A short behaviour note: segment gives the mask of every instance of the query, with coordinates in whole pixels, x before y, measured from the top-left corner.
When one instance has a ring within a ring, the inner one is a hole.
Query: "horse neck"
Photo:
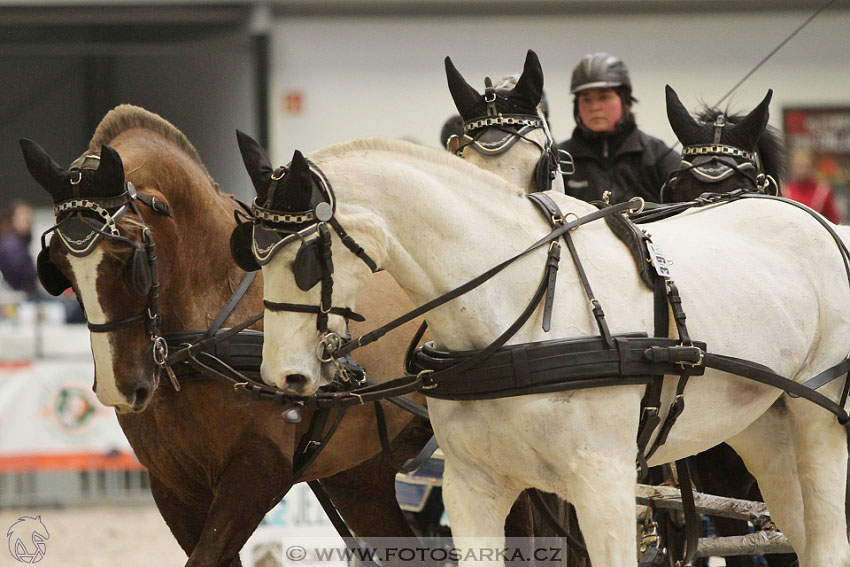
[[[550,228],[520,188],[502,182],[494,175],[451,159],[426,161],[399,154],[372,155],[366,152],[358,156],[352,154],[319,164],[328,176],[337,194],[340,222],[370,254],[378,242],[385,241],[383,258],[378,259],[418,306],[477,276],[545,235]],[[492,329],[508,326],[518,312],[510,299],[501,297],[499,287],[486,285],[472,294],[463,296],[432,313],[428,320],[439,343],[462,349],[480,345],[484,336],[492,338]],[[542,252],[538,252],[521,275],[515,270],[508,277],[512,282],[518,278],[534,286],[543,266]],[[561,196],[562,210],[584,214],[595,208],[580,201]],[[460,314],[465,320],[472,314],[475,324],[460,330],[453,322]],[[504,309],[489,309],[488,305],[500,305]]]
[[[124,160],[128,178],[142,192],[153,190],[160,192],[171,208],[173,224],[176,228],[176,242],[157,244],[160,257],[168,257],[167,274],[160,270],[160,278],[169,281],[160,300],[165,316],[165,325],[173,330],[204,328],[213,320],[239,283],[244,274],[233,262],[229,252],[229,237],[235,225],[234,212],[239,206],[231,197],[220,192],[205,170],[192,159],[175,149],[162,155],[134,155],[132,151],[125,153],[118,147]],[[258,309],[261,302],[261,286],[253,285],[247,301],[242,301],[234,312],[234,317],[247,318],[247,313]],[[154,167],[146,167],[146,163],[156,163]]]

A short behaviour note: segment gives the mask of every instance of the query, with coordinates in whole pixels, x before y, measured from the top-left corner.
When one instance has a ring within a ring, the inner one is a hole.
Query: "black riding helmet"
[[[619,94],[625,110],[633,103],[638,101],[632,96],[632,87],[627,66],[622,60],[606,52],[596,52],[584,56],[576,66],[572,73],[570,89],[571,94],[576,95],[585,90],[596,88],[612,88]],[[580,123],[577,98],[574,101],[574,117],[577,123]]]

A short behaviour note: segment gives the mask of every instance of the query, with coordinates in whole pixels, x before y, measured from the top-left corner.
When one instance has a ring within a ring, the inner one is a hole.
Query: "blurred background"
[[[164,1],[0,0],[0,73],[6,86],[0,91],[0,211],[20,202],[31,206],[30,251],[34,258],[40,248],[38,236],[54,220],[49,197],[30,177],[21,158],[18,138],[33,138],[64,167],[79,155],[106,111],[121,103],[135,103],[161,115],[186,134],[223,190],[249,201],[253,192],[236,148],[234,129],[244,130],[267,146],[275,164],[288,162],[294,148],[307,152],[356,137],[390,136],[437,147],[443,121],[456,112],[446,85],[443,60],[448,55],[473,87],[483,90],[483,79],[521,72],[527,49],[535,49],[543,67],[552,133],[558,142],[570,137],[574,124],[569,82],[572,69],[585,53],[607,50],[627,63],[638,103],[632,108],[641,129],[673,146],[676,141],[665,116],[664,85],[673,86],[688,109],[714,104],[827,2],[804,0],[281,0]],[[99,405],[91,391],[93,371],[87,332],[75,311],[73,296],[49,301],[0,281],[0,534],[24,511],[63,523],[69,554],[83,549],[77,560],[66,554],[63,565],[98,565],[96,540],[74,541],[68,535],[79,520],[63,520],[59,510],[94,505],[140,503],[140,514],[149,514],[150,538],[161,537],[165,564],[181,564],[182,555],[151,505],[144,469],[136,462],[110,410]],[[789,152],[799,154],[799,167],[832,190],[839,216],[848,218],[847,184],[850,152],[850,0],[834,1],[722,102],[733,111],[750,111],[772,87],[771,124],[784,133]],[[270,525],[297,521],[278,510]],[[307,500],[297,505],[301,519],[312,517]],[[0,566],[15,563],[0,549]]]

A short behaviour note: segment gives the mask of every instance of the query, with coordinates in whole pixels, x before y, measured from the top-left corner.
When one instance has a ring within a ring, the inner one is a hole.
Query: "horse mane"
[[[787,168],[786,153],[783,138],[779,130],[769,125],[759,138],[757,145],[758,154],[764,173],[773,177],[778,183],[785,179]],[[727,121],[734,124],[738,123],[747,115],[734,113],[727,108],[723,110],[704,104],[697,114],[696,119],[704,123],[710,124],[714,122],[719,114],[723,114]]]
[[[210,179],[215,187],[218,188],[211,175],[202,161],[197,150],[183,133],[167,120],[156,114],[143,108],[129,104],[121,104],[108,112],[98,125],[89,143],[88,152],[99,153],[102,145],[109,143],[121,133],[132,128],[142,128],[154,132],[176,145],[188,156],[196,162]]]
[[[502,192],[516,192],[524,195],[522,189],[512,184],[495,174],[463,160],[444,150],[425,146],[397,139],[374,137],[370,137],[334,144],[315,151],[308,156],[313,161],[331,160],[347,153],[368,150],[386,151],[392,153],[400,153],[446,167],[458,168],[458,174],[485,176],[490,180],[490,185]]]

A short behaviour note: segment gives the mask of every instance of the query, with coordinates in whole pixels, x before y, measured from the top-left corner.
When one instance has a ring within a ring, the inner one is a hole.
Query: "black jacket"
[[[610,203],[618,203],[639,195],[649,202],[658,202],[660,190],[669,173],[680,166],[680,155],[666,146],[662,141],[639,130],[633,124],[624,131],[602,136],[594,136],[577,127],[573,132],[573,137],[559,144],[557,148],[567,150],[572,156],[575,163],[575,174],[564,176],[564,183],[567,194],[586,201],[601,200],[604,191],[611,191]]]

